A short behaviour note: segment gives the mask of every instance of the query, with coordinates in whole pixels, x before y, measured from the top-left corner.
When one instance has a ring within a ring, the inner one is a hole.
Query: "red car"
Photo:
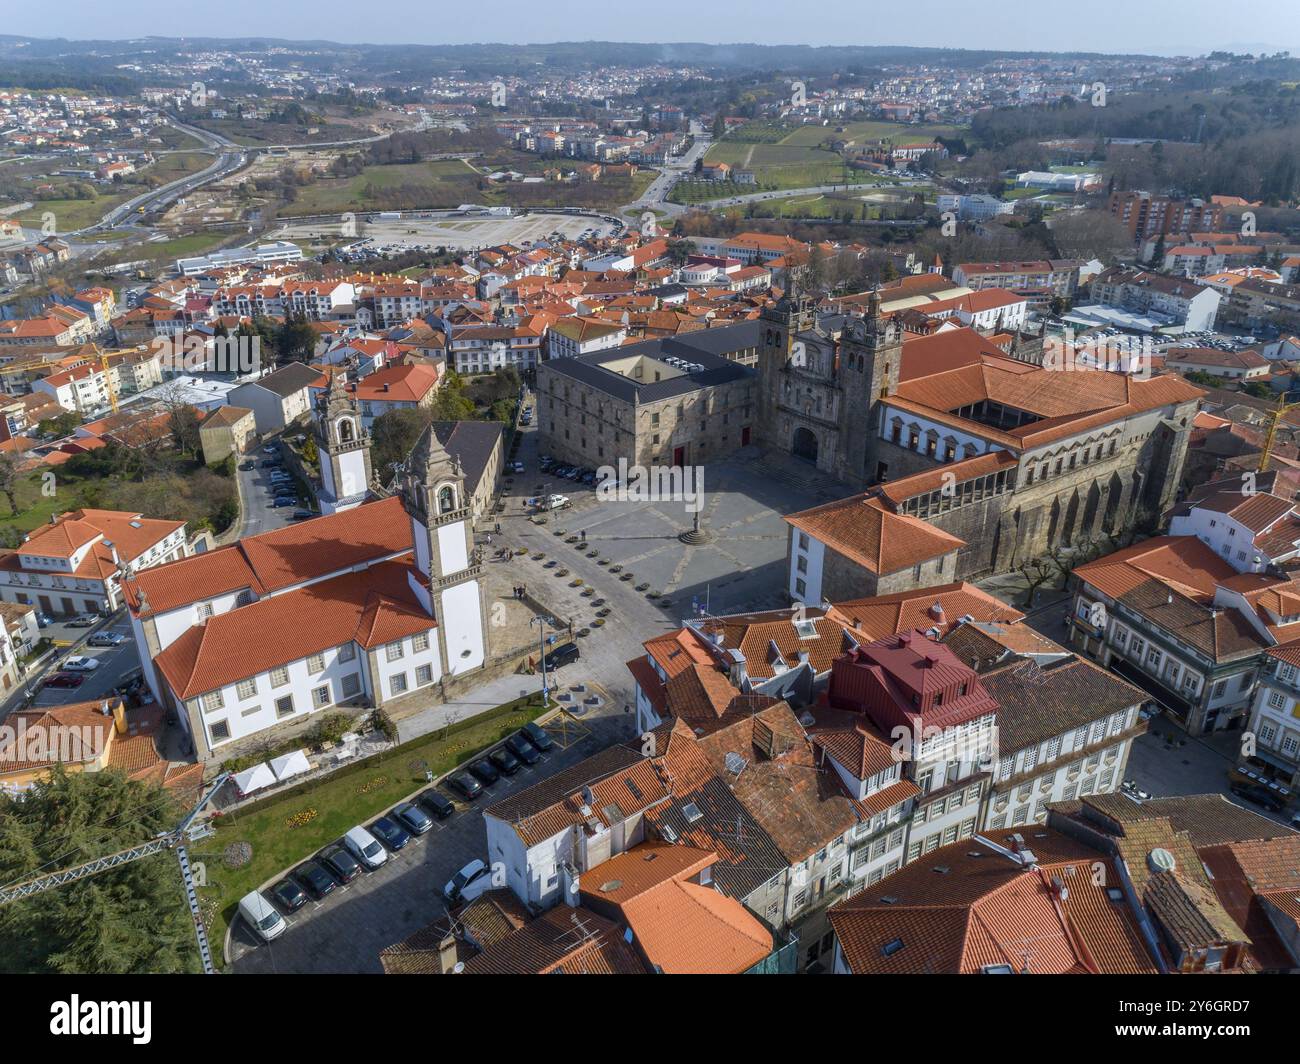
[[[64,672],[57,672],[46,678],[41,686],[56,688],[75,688],[81,686],[85,678],[82,674]]]

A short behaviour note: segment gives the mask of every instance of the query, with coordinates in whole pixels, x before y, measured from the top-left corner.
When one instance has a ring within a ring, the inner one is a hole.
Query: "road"
[[[674,218],[690,209],[685,206],[669,202],[667,198],[677,180],[693,171],[696,160],[702,157],[713,143],[696,123],[692,123],[692,132],[700,128],[692,145],[684,155],[664,165],[659,174],[644,191],[638,200],[621,208],[624,215],[639,215],[646,211],[655,210]]]
[[[256,448],[241,460],[237,472],[241,502],[242,518],[239,537],[241,539],[293,523],[292,515],[297,507],[277,507],[273,506],[274,492],[271,477],[273,469],[261,465],[268,455]],[[251,462],[254,468],[246,468]]]

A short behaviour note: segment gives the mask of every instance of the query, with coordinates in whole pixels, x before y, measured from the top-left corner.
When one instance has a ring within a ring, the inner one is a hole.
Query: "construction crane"
[[[173,831],[162,834],[147,842],[77,865],[0,888],[0,905],[34,895],[167,850],[175,850],[187,899],[194,923],[196,936],[205,974],[215,974],[210,948],[200,911],[195,883],[192,878],[186,843],[186,838],[200,838],[212,832],[191,832],[193,823],[204,807],[231,776],[228,772],[219,775],[190,812]]]
[[[1300,407],[1300,402],[1286,404],[1281,397],[1279,398],[1277,407],[1267,414],[1268,426],[1264,443],[1261,453],[1257,471],[1261,473],[1267,470],[1279,422],[1285,414]]]
[[[117,414],[119,410],[119,405],[110,369],[108,353],[100,351],[99,356],[100,369],[104,376],[106,389],[113,414]]]

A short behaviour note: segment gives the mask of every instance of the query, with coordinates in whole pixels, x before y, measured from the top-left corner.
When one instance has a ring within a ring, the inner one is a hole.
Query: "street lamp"
[[[542,678],[543,709],[549,708],[549,691],[545,661],[545,636],[546,618],[539,616],[530,617],[530,625],[537,624],[539,632],[539,656]]]

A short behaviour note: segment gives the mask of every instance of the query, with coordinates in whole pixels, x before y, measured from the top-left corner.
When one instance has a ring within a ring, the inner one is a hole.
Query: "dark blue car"
[[[390,850],[395,852],[400,850],[411,840],[411,835],[397,823],[388,817],[381,817],[370,826],[371,833],[377,838]]]

